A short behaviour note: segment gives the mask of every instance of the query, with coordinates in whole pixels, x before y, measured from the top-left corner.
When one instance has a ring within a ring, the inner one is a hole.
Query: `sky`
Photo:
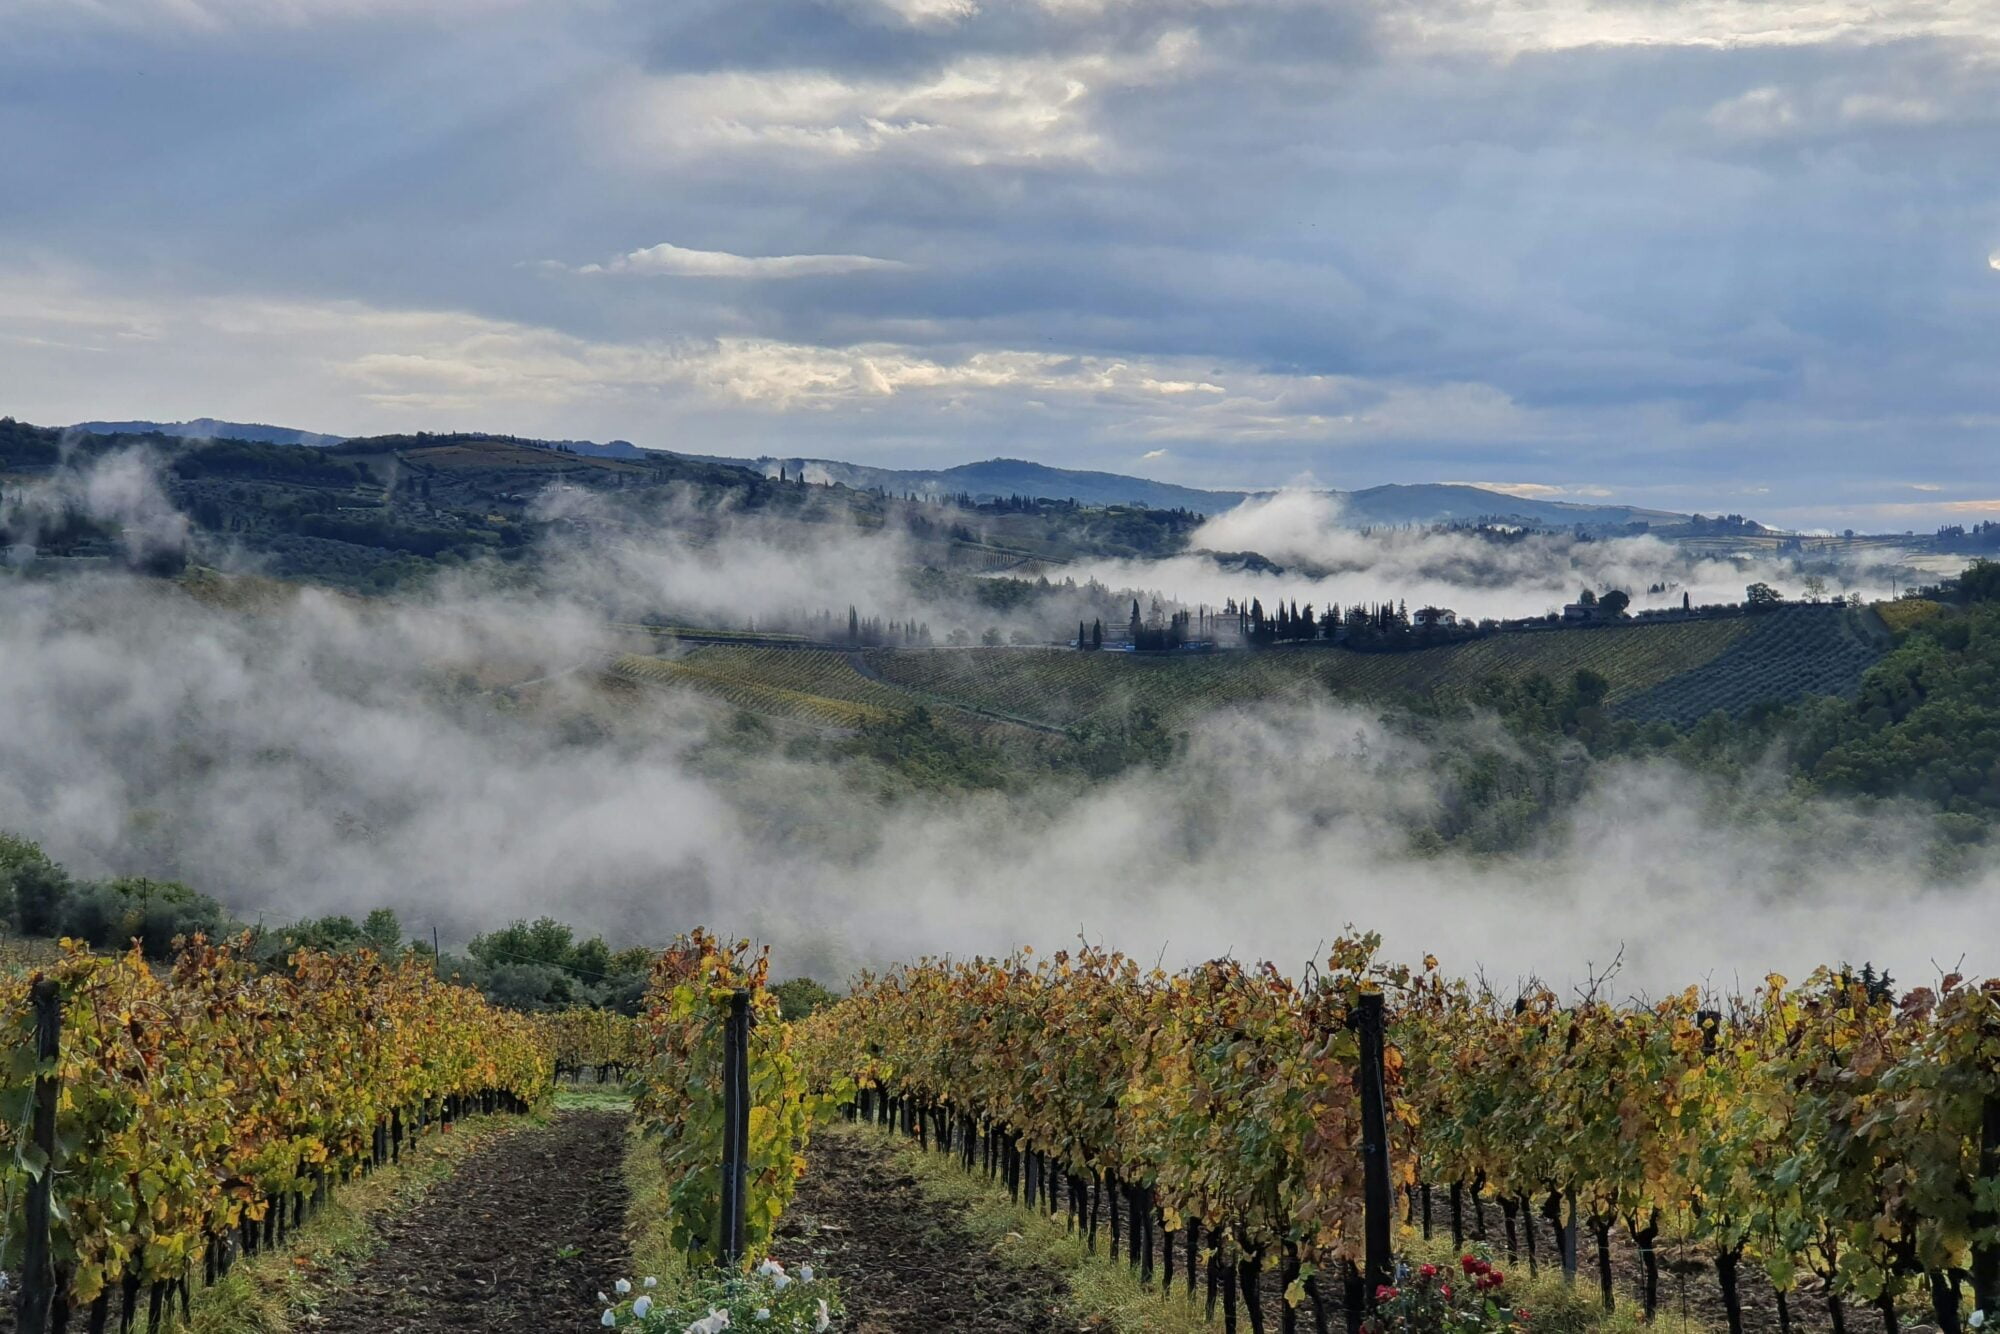
[[[1903,530],[2000,516],[2000,17],[1993,0],[477,0],[0,0],[0,412],[36,422],[210,416],[341,433],[477,429],[738,455],[777,453],[926,468],[1003,454],[1218,488],[1472,480],[1534,495],[1750,514],[1786,526]]]

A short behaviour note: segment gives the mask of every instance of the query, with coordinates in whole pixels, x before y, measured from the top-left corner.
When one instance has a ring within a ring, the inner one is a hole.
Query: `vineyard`
[[[298,953],[285,972],[259,972],[228,947],[195,942],[160,976],[136,952],[106,959],[72,951],[32,979],[10,979],[0,997],[15,1053],[3,1084],[7,1262],[60,1330],[71,1311],[88,1311],[92,1329],[100,1331],[115,1304],[127,1329],[142,1300],[155,1327],[177,1296],[185,1316],[193,1280],[215,1281],[239,1257],[280,1241],[354,1174],[400,1157],[406,1143],[470,1110],[526,1109],[545,1098],[552,1075],[543,1042],[528,1018],[491,1008],[476,991],[438,981],[427,962],[385,963],[374,956]],[[59,1030],[61,1037],[54,1056],[37,1060],[37,1046]]]
[[[1752,618],[1753,631],[1737,639],[1711,660],[1618,702],[1618,712],[1639,722],[1666,721],[1687,726],[1718,710],[1738,717],[1758,703],[1809,694],[1853,696],[1863,673],[1881,657],[1885,646],[1867,623],[1874,613],[1866,610],[1838,611],[1809,607],[1793,607]]]
[[[1891,1334],[1921,1306],[1946,1334],[1977,1328],[2000,1303],[2000,982],[1950,977],[1900,995],[1871,970],[1822,969],[1797,985],[1775,975],[1740,994],[1617,999],[1601,977],[1566,998],[1532,983],[1506,991],[1381,961],[1375,936],[1345,936],[1304,976],[1224,959],[1173,972],[1090,946],[1052,956],[920,962],[858,977],[845,997],[803,1021],[787,1022],[769,985],[769,953],[695,930],[659,955],[637,1020],[594,1011],[515,1016],[434,977],[423,961],[299,952],[282,971],[257,971],[230,949],[196,941],[160,974],[137,957],[67,953],[4,993],[18,1051],[5,1084],[9,1270],[52,1275],[53,1323],[186,1317],[191,1289],[298,1228],[333,1188],[467,1110],[540,1103],[555,1071],[621,1076],[661,1180],[661,1223],[694,1286],[612,1304],[601,1323],[681,1328],[739,1301],[743,1320],[783,1296],[786,1329],[826,1329],[842,1288],[767,1262],[813,1155],[815,1128],[843,1108],[994,1180],[1020,1204],[1127,1263],[1139,1284],[1187,1301],[1229,1330],[1352,1329],[1438,1295],[1395,1260],[1417,1265],[1443,1203],[1456,1256],[1497,1216],[1492,1251],[1467,1252],[1462,1283],[1491,1303],[1519,1260],[1581,1285],[1593,1252],[1596,1300],[1657,1314],[1665,1253],[1700,1255],[1730,1330],[1744,1330],[1746,1280],[1773,1296],[1779,1331],[1814,1323],[1842,1334],[1864,1308]],[[33,1059],[50,1002],[60,1009],[62,1041],[54,1058]],[[1477,1329],[1519,1329],[1529,1317],[1508,1307]]]
[[[1145,706],[1178,723],[1210,708],[1256,702],[1294,702],[1332,695],[1389,701],[1421,695],[1459,699],[1493,678],[1518,680],[1537,673],[1559,682],[1586,668],[1610,682],[1609,703],[1620,716],[1690,722],[1719,707],[1737,713],[1759,700],[1787,698],[1804,691],[1849,695],[1883,648],[1860,627],[1855,613],[1829,608],[1794,608],[1767,616],[1498,634],[1459,644],[1395,653],[1370,653],[1319,647],[1173,657],[1050,650],[886,650],[869,652],[868,659],[884,680],[964,704],[1069,727]]]

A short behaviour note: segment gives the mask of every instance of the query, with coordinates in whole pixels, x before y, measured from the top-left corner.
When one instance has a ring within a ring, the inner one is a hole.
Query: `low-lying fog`
[[[309,589],[246,611],[202,604],[171,584],[118,573],[0,582],[0,827],[35,838],[79,873],[179,876],[255,919],[396,906],[411,924],[439,923],[449,941],[514,916],[550,913],[619,939],[655,943],[695,923],[762,935],[781,947],[785,970],[837,977],[853,966],[927,952],[1059,948],[1079,934],[1175,963],[1230,953],[1300,966],[1347,922],[1381,930],[1400,958],[1436,951],[1453,969],[1574,981],[1624,948],[1627,984],[1656,990],[1693,979],[1725,986],[1826,961],[1871,959],[1914,981],[1971,949],[1970,967],[1993,969],[1990,909],[2000,872],[1987,862],[1952,884],[1931,883],[1920,818],[1825,800],[1772,797],[1772,813],[1740,818],[1699,778],[1661,763],[1608,766],[1562,831],[1530,854],[1497,859],[1411,856],[1406,824],[1440,798],[1429,754],[1368,710],[1340,705],[1211,717],[1172,764],[1088,788],[1052,783],[1026,794],[885,801],[821,762],[786,759],[781,748],[719,764],[699,747],[723,709],[691,694],[648,692],[621,713],[598,713],[587,668],[615,645],[588,560],[566,563],[561,591],[527,596],[467,576],[421,597],[373,604]],[[754,577],[832,594],[870,569],[745,528],[699,560],[635,548],[607,571],[628,603],[690,597],[690,580],[717,579],[712,606],[739,604]],[[534,707],[488,686],[548,676]],[[1377,567],[1368,594],[1424,599]],[[1498,592],[1538,611],[1547,591]]]

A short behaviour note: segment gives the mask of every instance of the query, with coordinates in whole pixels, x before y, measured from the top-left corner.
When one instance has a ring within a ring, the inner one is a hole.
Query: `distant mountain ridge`
[[[977,498],[999,498],[1016,495],[1046,499],[1071,499],[1091,505],[1139,505],[1155,509],[1188,509],[1213,517],[1264,491],[1205,490],[1112,473],[1065,469],[1026,460],[1000,458],[935,470],[889,469],[816,458],[767,456],[751,459],[688,455],[703,462],[743,466],[775,476],[780,468],[810,481],[835,482],[863,489],[881,488],[894,494],[945,495],[968,493]],[[1520,498],[1484,488],[1454,483],[1390,484],[1348,492],[1327,490],[1343,502],[1345,518],[1356,526],[1393,526],[1488,520],[1538,526],[1622,527],[1634,523],[1669,525],[1687,522],[1687,515],[1654,509]]]
[[[1106,472],[1064,469],[1025,460],[999,458],[933,470],[884,468],[817,458],[763,456],[752,459],[705,455],[687,455],[700,461],[744,467],[775,477],[781,468],[810,482],[832,482],[866,490],[879,488],[897,494],[940,496],[968,493],[977,498],[1020,496],[1043,499],[1072,499],[1086,505],[1133,505],[1153,509],[1187,509],[1212,515],[1233,507],[1252,493],[1198,489]]]
[[[1130,505],[1159,510],[1186,510],[1214,517],[1265,491],[1202,489],[1110,472],[1061,468],[1028,460],[997,458],[940,469],[894,469],[820,458],[767,456],[747,458],[641,448],[628,441],[536,440],[522,442],[562,448],[582,456],[636,460],[651,454],[671,454],[694,462],[745,468],[774,478],[781,472],[813,482],[842,484],[859,489],[928,496],[969,494],[976,499],[1025,498],[1075,501],[1090,506]],[[1348,492],[1328,490],[1342,501],[1344,517],[1353,526],[1402,526],[1489,521],[1540,527],[1611,529],[1634,525],[1669,526],[1687,523],[1688,515],[1644,508],[1522,498],[1464,483],[1387,484]],[[235,439],[325,448],[343,443],[348,437],[268,425],[199,418],[184,422],[88,421],[70,428],[101,434],[160,434],[189,438]]]

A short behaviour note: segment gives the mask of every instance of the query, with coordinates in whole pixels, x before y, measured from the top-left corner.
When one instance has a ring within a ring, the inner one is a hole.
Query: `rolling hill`
[[[1562,683],[1582,668],[1597,671],[1611,683],[1606,705],[1620,719],[1690,725],[1717,710],[1739,717],[1760,703],[1818,694],[1852,697],[1863,674],[1888,648],[1889,633],[1871,610],[1800,606],[1761,616],[1502,633],[1471,641],[1405,652],[1360,652],[1325,646],[1208,654],[1141,655],[1042,648],[869,649],[851,653],[770,648],[706,647],[679,659],[622,659],[616,671],[627,678],[700,689],[753,712],[844,727],[922,705],[1039,730],[1110,723],[1144,706],[1178,727],[1207,712],[1236,705],[1342,699],[1388,703],[1417,697],[1464,698],[1491,678],[1519,680],[1538,674]]]

